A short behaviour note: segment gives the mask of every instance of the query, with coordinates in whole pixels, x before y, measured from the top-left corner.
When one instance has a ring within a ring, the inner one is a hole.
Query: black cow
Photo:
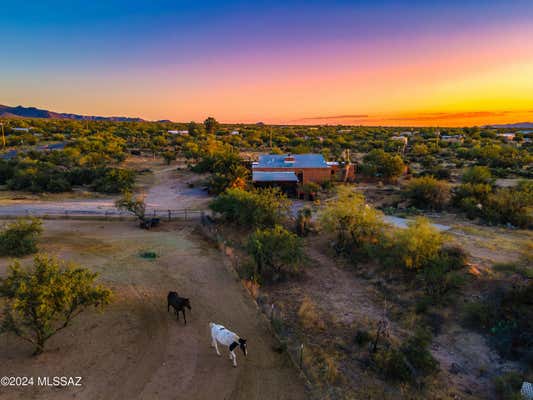
[[[179,297],[177,292],[170,291],[167,296],[167,313],[170,309],[171,305],[174,309],[179,322],[179,312],[182,311],[185,325],[187,324],[185,311],[185,307],[191,310],[190,302],[188,298]]]

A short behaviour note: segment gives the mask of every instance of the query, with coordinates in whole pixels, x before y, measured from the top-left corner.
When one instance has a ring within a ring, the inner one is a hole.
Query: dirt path
[[[240,284],[224,266],[219,252],[196,235],[189,226],[171,224],[157,231],[145,232],[127,222],[59,221],[45,221],[44,250],[81,263],[100,273],[101,279],[115,291],[115,300],[105,313],[99,314],[91,312],[81,316],[72,327],[51,339],[44,354],[36,358],[29,356],[31,349],[17,338],[3,335],[0,340],[0,376],[83,376],[82,388],[53,388],[41,387],[11,388],[0,391],[0,400],[33,399],[186,399],[190,400],[201,399],[306,399],[304,385],[286,358],[272,350],[274,343],[267,326]],[[241,352],[237,354],[238,368],[233,368],[225,353],[219,358],[209,346],[208,321],[220,322],[249,340],[249,355],[245,360]],[[166,310],[166,293],[172,289],[191,299],[193,308],[186,327]],[[139,257],[138,252],[149,249],[155,251],[161,256],[152,262]],[[4,276],[9,260],[1,259],[0,276]]]
[[[201,187],[188,187],[188,182],[200,179],[198,175],[187,171],[178,171],[175,166],[155,169],[152,174],[140,176],[139,181],[139,192],[145,195],[146,206],[149,211],[155,209],[159,210],[200,209],[206,209],[210,198]],[[45,215],[63,215],[67,212],[71,215],[109,215],[122,214],[115,208],[115,202],[120,196],[103,196],[98,198],[76,199],[65,199],[59,200],[54,197],[50,200],[18,199],[3,199],[0,204],[0,215],[7,216],[21,216],[29,214],[38,216]]]

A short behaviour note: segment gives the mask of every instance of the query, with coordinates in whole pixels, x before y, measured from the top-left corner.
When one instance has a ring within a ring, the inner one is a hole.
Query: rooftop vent
[[[292,156],[288,156],[284,158],[284,162],[290,164],[294,164],[295,160],[296,159]]]

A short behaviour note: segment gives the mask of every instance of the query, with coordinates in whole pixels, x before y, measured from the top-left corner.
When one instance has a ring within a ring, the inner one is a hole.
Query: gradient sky
[[[0,18],[0,104],[35,106],[55,111],[85,114],[139,116],[147,119],[200,120],[211,114],[222,122],[333,123],[372,125],[422,125],[457,126],[533,120],[533,0],[391,1],[178,1],[72,0],[68,1],[27,1],[2,3]]]

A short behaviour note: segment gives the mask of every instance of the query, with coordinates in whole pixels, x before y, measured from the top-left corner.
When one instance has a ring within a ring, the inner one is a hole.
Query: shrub
[[[325,329],[325,324],[318,311],[314,303],[307,297],[305,297],[300,306],[298,310],[298,315],[300,324],[306,329],[318,329],[322,330]]]
[[[468,326],[477,330],[489,329],[495,319],[494,310],[490,305],[484,302],[472,302],[465,305],[463,313],[464,320],[467,325]]]
[[[360,347],[362,347],[369,343],[372,339],[372,337],[368,331],[364,330],[358,330],[356,333],[354,340],[356,344]]]
[[[479,184],[487,184],[491,185],[494,180],[492,176],[491,172],[489,168],[485,166],[476,166],[466,169],[462,176],[462,183]]]
[[[388,378],[394,380],[402,382],[411,382],[417,379],[418,376],[427,376],[434,373],[438,370],[438,362],[431,354],[428,348],[431,341],[431,337],[429,333],[422,329],[417,329],[414,335],[408,338],[400,347],[392,346],[379,350],[374,356],[374,360],[378,369]]]
[[[412,179],[407,185],[403,192],[403,195],[410,200],[413,205],[420,208],[428,208],[437,210],[441,210],[448,202],[450,198],[450,187],[447,182],[438,180],[431,176],[426,176]]]
[[[350,188],[346,186],[340,186],[337,191],[337,198],[327,203],[320,215],[320,222],[322,227],[327,231],[335,233],[337,237],[336,247],[338,252],[357,257],[366,258],[372,253],[373,247],[378,245],[382,239],[385,225],[383,218],[383,214],[367,204],[364,198],[361,194],[356,193]]]
[[[533,227],[532,207],[533,203],[533,186],[524,183],[514,188],[502,188],[489,195],[483,206],[483,216],[487,221],[498,224],[511,224],[523,228]]]
[[[312,210],[306,207],[298,210],[296,221],[296,233],[300,236],[307,236],[311,228],[311,224]]]
[[[130,170],[115,168],[108,168],[102,177],[96,179],[93,184],[94,190],[104,193],[119,193],[131,190],[134,184],[135,172]]]
[[[227,189],[227,190],[212,201],[209,206],[214,211],[222,215],[224,220],[245,227],[255,228],[258,227],[271,227],[282,222],[287,216],[289,209],[289,202],[285,195],[280,192],[279,189],[260,189],[251,191],[247,191],[239,188]]]
[[[504,400],[521,400],[522,398],[520,391],[521,385],[524,380],[520,373],[514,372],[508,372],[495,378],[494,381],[495,389],[499,399]]]
[[[381,178],[388,180],[389,179],[394,179],[400,176],[405,171],[405,165],[401,157],[396,154],[390,154],[380,149],[374,149],[365,156],[360,171],[367,176]]]
[[[260,229],[256,230],[250,237],[247,244],[247,250],[254,260],[256,268],[256,275],[261,279],[268,281],[277,281],[289,275],[297,274],[301,269],[301,263],[304,258],[303,248],[301,240],[299,237],[276,224],[275,228]]]
[[[37,240],[42,232],[42,221],[36,218],[21,218],[8,224],[4,228],[0,235],[0,254],[2,255],[21,256],[37,252]]]
[[[408,223],[408,228],[404,229],[398,229],[394,232],[390,248],[387,255],[387,263],[395,265],[411,270],[419,270],[429,266],[439,255],[444,239],[443,235],[424,217],[417,217],[414,221]]]

